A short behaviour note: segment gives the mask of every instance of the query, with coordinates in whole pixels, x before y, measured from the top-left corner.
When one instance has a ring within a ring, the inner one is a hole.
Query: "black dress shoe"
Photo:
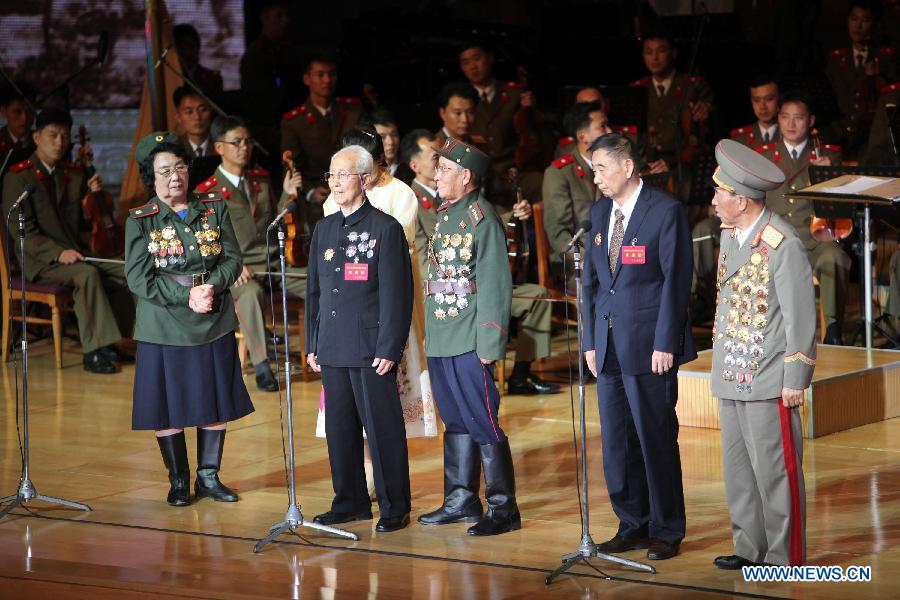
[[[637,549],[644,549],[649,547],[649,538],[624,538],[616,534],[613,538],[596,546],[597,550],[604,553],[619,553]]]
[[[717,568],[725,570],[738,570],[746,566],[753,566],[757,564],[737,555],[731,555],[729,556],[719,556],[714,559],[714,564]]]
[[[677,543],[672,544],[660,539],[651,538],[647,554],[647,558],[650,560],[663,560],[671,558],[677,555],[681,544]]]
[[[270,392],[278,391],[278,384],[272,371],[268,363],[264,361],[255,366],[255,373],[257,389],[261,391]]]
[[[526,377],[521,379],[510,379],[508,382],[508,393],[514,395],[554,394],[560,392],[560,386],[556,384],[546,382],[531,374]]]
[[[843,345],[841,326],[835,322],[827,326],[823,342],[824,344],[835,345]]]
[[[332,525],[356,521],[369,520],[373,518],[371,511],[365,511],[353,513],[347,512],[342,512],[328,511],[328,512],[315,516],[313,520],[317,523],[324,525]]]
[[[118,372],[115,364],[105,357],[101,350],[95,350],[95,351],[85,354],[83,358],[83,367],[85,371],[98,374],[110,374]]]
[[[376,532],[390,532],[399,530],[405,528],[411,521],[408,513],[401,516],[391,517],[381,517],[376,524]]]
[[[117,362],[121,364],[130,364],[135,362],[135,357],[131,354],[120,349],[113,344],[100,348],[99,351],[105,358],[111,362]]]

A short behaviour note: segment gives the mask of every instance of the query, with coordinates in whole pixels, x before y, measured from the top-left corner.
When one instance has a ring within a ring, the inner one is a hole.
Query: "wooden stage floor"
[[[740,573],[718,571],[710,564],[716,555],[731,553],[718,430],[682,427],[680,437],[689,530],[678,557],[655,564],[659,572],[654,576],[594,561],[611,579],[583,567],[548,587],[542,581],[562,555],[578,547],[580,532],[569,393],[539,398],[506,396],[501,419],[512,440],[524,528],[489,540],[467,537],[464,524],[429,529],[416,525],[392,534],[375,534],[373,521],[346,526],[361,536],[357,543],[303,529],[254,555],[252,544],[285,515],[286,498],[277,395],[252,392],[257,412],[229,427],[222,478],[241,493],[242,502],[226,505],[205,500],[186,508],[168,508],[164,500],[168,486],[157,446],[150,433],[130,431],[132,367],[112,377],[85,374],[76,354],[66,353],[64,370],[54,370],[50,346],[42,342],[33,345],[31,359],[31,476],[39,492],[91,504],[91,514],[32,503],[0,521],[0,598],[425,598],[603,598],[607,597],[668,598],[766,597],[847,599],[895,597],[900,586],[900,418],[804,441],[810,565],[871,565],[872,583],[745,583]],[[331,490],[325,442],[314,437],[319,383],[295,384],[298,492],[307,518],[329,508]],[[441,443],[439,438],[410,441],[413,517],[439,504],[442,490]],[[603,483],[594,385],[588,389],[591,522],[595,542],[612,536],[616,524]],[[13,368],[10,363],[1,372],[4,398],[0,428],[0,495],[15,492],[21,468],[16,440]],[[194,467],[193,432],[188,433],[191,462]],[[624,555],[642,561],[637,550]]]

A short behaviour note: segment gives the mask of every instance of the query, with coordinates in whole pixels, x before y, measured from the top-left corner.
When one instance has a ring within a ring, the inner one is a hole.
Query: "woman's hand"
[[[189,307],[194,311],[201,314],[207,313],[212,310],[214,298],[214,287],[210,284],[204,284],[191,288],[189,295]]]

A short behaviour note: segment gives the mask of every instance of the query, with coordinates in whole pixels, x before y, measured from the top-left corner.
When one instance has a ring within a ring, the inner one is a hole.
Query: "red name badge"
[[[365,263],[346,263],[344,268],[345,276],[345,281],[368,281],[368,269],[369,265]]]
[[[622,251],[622,264],[645,264],[646,260],[645,252],[646,246],[623,246]]]

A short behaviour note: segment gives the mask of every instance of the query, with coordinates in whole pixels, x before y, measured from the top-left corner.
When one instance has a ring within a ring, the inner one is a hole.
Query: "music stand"
[[[900,167],[864,167],[818,166],[812,165],[809,169],[810,182],[814,184],[802,190],[785,193],[787,199],[805,199],[813,202],[848,203],[856,206],[856,220],[861,236],[862,243],[857,246],[863,262],[863,267],[861,271],[864,311],[862,320],[858,323],[853,336],[854,342],[862,328],[865,336],[865,347],[871,349],[873,327],[891,343],[896,346],[898,342],[872,319],[872,268],[871,213],[872,209],[892,211],[900,202],[891,198],[900,197]],[[862,190],[858,193],[844,193],[828,191],[826,189],[847,185],[861,176],[883,177],[884,184]]]
[[[698,153],[692,167],[692,175],[688,197],[687,204],[692,205],[705,205],[711,203],[712,193],[712,188],[711,186],[712,176],[717,166],[715,155],[713,150],[709,150]]]

